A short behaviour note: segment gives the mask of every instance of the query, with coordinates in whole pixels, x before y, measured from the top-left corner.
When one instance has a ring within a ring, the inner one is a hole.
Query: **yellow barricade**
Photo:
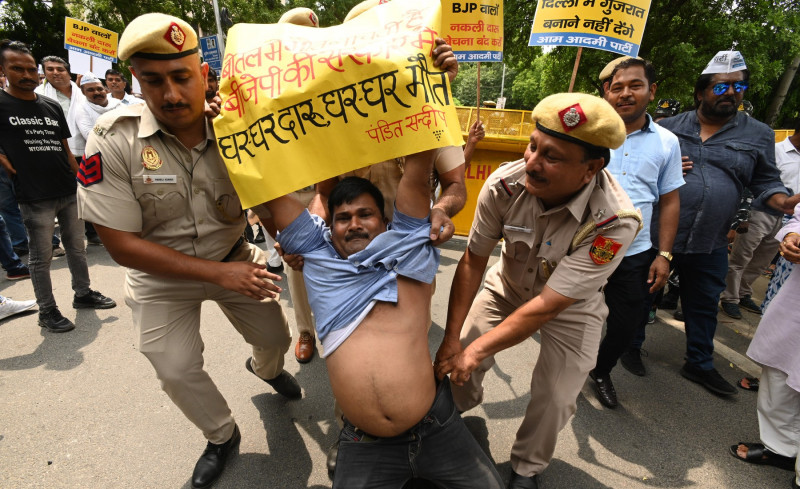
[[[467,236],[473,220],[479,192],[489,175],[505,162],[515,161],[521,159],[534,127],[530,121],[530,111],[480,108],[480,117],[485,127],[486,137],[478,144],[471,163],[467,168],[465,174],[467,201],[463,210],[453,218],[457,235]],[[472,107],[456,107],[464,139],[467,140],[469,128],[476,119],[477,108]],[[779,142],[794,134],[793,130],[775,129],[775,141]]]

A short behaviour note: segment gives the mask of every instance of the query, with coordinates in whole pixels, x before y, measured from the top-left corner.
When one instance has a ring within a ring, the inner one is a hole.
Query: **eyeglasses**
[[[748,89],[748,83],[743,81],[742,82],[726,83],[718,83],[713,86],[712,89],[713,94],[719,96],[724,94],[728,91],[729,87],[733,86],[734,92],[739,93],[747,89]]]

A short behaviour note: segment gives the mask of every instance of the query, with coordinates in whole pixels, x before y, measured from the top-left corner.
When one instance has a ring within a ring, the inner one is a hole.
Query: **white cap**
[[[720,51],[714,56],[703,71],[702,74],[707,74],[730,73],[747,69],[743,56],[739,51]]]
[[[85,73],[84,73],[81,79],[80,84],[81,87],[89,83],[93,83],[95,82],[100,83],[101,81],[91,72],[87,72]]]

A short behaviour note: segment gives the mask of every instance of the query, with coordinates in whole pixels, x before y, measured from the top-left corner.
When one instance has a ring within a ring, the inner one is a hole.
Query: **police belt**
[[[222,258],[221,262],[227,262],[231,260],[231,259],[239,248],[245,241],[245,237],[241,235],[228,253],[224,258]]]

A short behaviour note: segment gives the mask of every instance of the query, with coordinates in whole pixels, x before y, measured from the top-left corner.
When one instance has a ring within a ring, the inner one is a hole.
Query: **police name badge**
[[[156,183],[177,184],[177,175],[156,175],[146,174],[142,176],[144,184],[158,184]]]
[[[153,146],[147,146],[143,148],[141,153],[142,159],[142,164],[145,169],[153,171],[157,170],[161,167],[163,163],[160,157],[157,152]]]

